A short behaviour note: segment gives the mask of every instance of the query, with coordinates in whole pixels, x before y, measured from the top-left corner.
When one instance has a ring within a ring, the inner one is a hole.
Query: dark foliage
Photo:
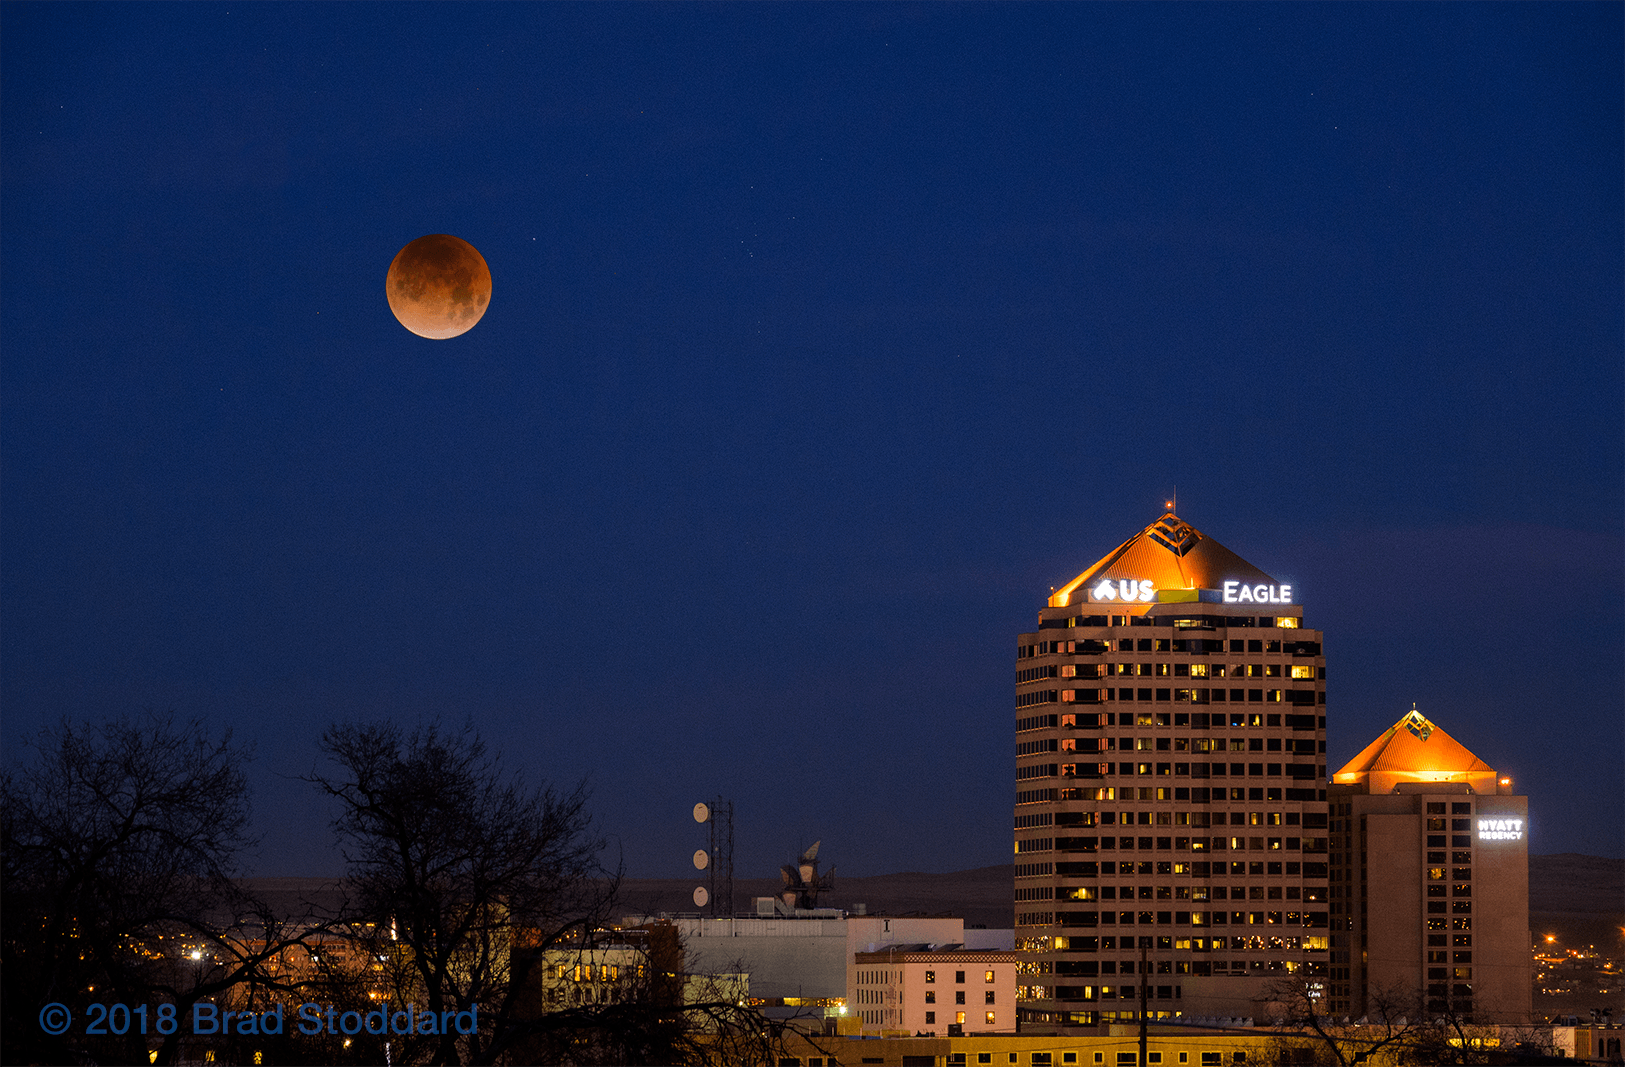
[[[6,1061],[64,1062],[87,1056],[116,1061],[148,1062],[148,1043],[133,1027],[124,1036],[85,1037],[86,1004],[173,1005],[182,1018],[199,999],[220,997],[249,980],[272,981],[264,965],[285,947],[280,923],[236,889],[230,878],[248,816],[245,751],[233,745],[229,732],[217,738],[200,722],[151,713],[85,726],[65,720],[38,738],[33,759],[5,775],[0,806],[0,866],[3,870],[4,1048]],[[50,1001],[73,1009],[77,1025],[59,1039],[43,1033],[36,1013]],[[179,1056],[182,1026],[155,1047],[162,1064]]]

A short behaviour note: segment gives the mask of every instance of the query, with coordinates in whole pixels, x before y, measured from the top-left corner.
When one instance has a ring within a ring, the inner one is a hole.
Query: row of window
[[[1126,811],[1062,812],[1053,816],[1057,825],[1084,827],[1119,825],[1170,825],[1204,827],[1226,825],[1226,812],[1149,810]],[[1318,813],[1302,813],[1295,811],[1233,811],[1228,813],[1228,824],[1239,826],[1296,826],[1301,824],[1313,828],[1324,828],[1326,819]]]
[[[1231,877],[1287,877],[1318,881],[1327,878],[1327,864],[1318,862],[1254,861],[1142,861],[1133,862],[1097,861],[1064,862],[1032,865],[1045,868],[1043,874],[1064,877],[1094,878],[1120,876],[1169,875],[1201,879]],[[1021,874],[1019,864],[1017,877],[1038,876]]]
[[[560,981],[589,982],[616,982],[620,980],[621,965],[606,963],[597,964],[587,963],[565,964],[565,963],[554,964],[554,979]],[[640,964],[627,966],[628,977],[634,974],[639,978],[644,977],[644,966]]]
[[[928,990],[923,993],[924,1003],[931,1004],[936,1004],[936,991]],[[996,995],[994,990],[987,990],[984,994],[984,1004],[996,1004]],[[955,996],[955,1003],[962,1005],[967,1003],[965,991],[956,991]]]
[[[1323,779],[1326,773],[1324,764],[1264,762],[1257,763],[1157,762],[1116,762],[1104,761],[1099,763],[1037,764],[1017,768],[1017,780],[1022,781],[1052,776],[1081,778],[1124,777],[1185,777],[1199,779],[1215,777],[1285,777],[1293,779]]]
[[[1123,736],[1119,737],[1066,737],[1048,740],[1051,748],[1033,747],[1027,751],[1069,751],[1092,752],[1119,751],[1158,751],[1203,753],[1236,752],[1291,752],[1297,754],[1312,754],[1325,751],[1325,741],[1312,738],[1250,737],[1227,738],[1148,736]],[[1022,753],[1022,743],[1018,743],[1018,755]],[[1040,741],[1025,744],[1041,745],[1046,742]]]
[[[1157,974],[1209,976],[1270,976],[1277,971],[1305,975],[1323,975],[1328,968],[1325,962],[1275,958],[1271,959],[1187,960],[1165,961],[1170,964],[1168,969],[1157,968]],[[1055,986],[1051,998],[1061,1000],[1082,1000],[1111,999],[1110,993],[1103,996],[1097,990],[1113,988],[1109,986]],[[1122,985],[1117,987],[1118,995],[1123,998],[1138,997],[1138,985]],[[1091,975],[1079,974],[1070,977],[1101,977]],[[1018,986],[1018,1000],[1023,998]],[[1078,966],[1087,966],[1086,962],[1080,962]]]
[[[985,1024],[989,1026],[996,1025],[996,1011],[985,1011],[984,1016]],[[936,1011],[925,1011],[925,1021],[927,1025],[936,1023]],[[962,1025],[965,1021],[966,1012],[955,1012],[957,1023]],[[935,1057],[928,1057],[934,1065]],[[978,1062],[990,1062],[984,1060]]]
[[[1206,704],[1228,702],[1237,703],[1284,703],[1300,706],[1325,705],[1326,693],[1308,689],[1278,690],[1274,689],[1168,688],[1106,688],[1040,690],[1017,694],[1016,705],[1017,709],[1052,703],[1096,704],[1117,702]]]
[[[632,1000],[640,996],[638,991],[617,986],[610,986],[598,988],[590,986],[556,987],[547,990],[547,998],[549,1002],[559,1005],[570,1004],[574,1005],[602,1003],[607,1004]]]
[[[1233,639],[1156,637],[1127,638],[1110,635],[1101,635],[1094,638],[1078,638],[1018,645],[1018,660],[1049,655],[1095,655],[1112,652],[1203,654],[1277,654],[1297,656],[1321,656],[1321,642],[1288,638]]]
[[[1139,801],[1208,803],[1212,804],[1266,801],[1311,802],[1325,799],[1325,789],[1266,787],[1169,787],[1089,786],[1017,791],[1016,805],[1073,801]],[[1031,778],[1052,776],[1053,770],[1025,776]],[[1034,765],[1053,768],[1058,765]],[[1023,778],[1018,767],[1018,780]]]
[[[1098,1016],[1110,1016],[1110,1021],[1133,1021],[1134,1012],[1077,1013],[1022,1012],[1022,1018],[1036,1022],[1070,1022],[1076,1024],[1094,1025]],[[1058,1062],[1063,1065],[1079,1064],[1080,1053],[1075,1051],[1059,1052],[1030,1052],[1028,1062],[1034,1067],[1051,1067]],[[1245,1050],[1227,1054],[1219,1052],[1199,1052],[1201,1067],[1223,1067],[1227,1064],[1245,1064],[1248,1058]],[[937,1061],[934,1055],[906,1055],[902,1057],[903,1067],[935,1067]],[[1116,1067],[1137,1067],[1139,1054],[1118,1052],[1115,1061]],[[949,1053],[944,1062],[950,1067],[966,1067],[968,1053]],[[860,1015],[864,1023],[884,1024],[884,1013],[874,1012]],[[993,1064],[995,1054],[988,1052],[973,1053],[977,1065]],[[803,1067],[798,1057],[782,1057],[777,1060],[778,1067]],[[1147,1057],[1149,1065],[1161,1065],[1164,1061],[1162,1051],[1151,1051]],[[808,1057],[807,1067],[825,1067],[825,1057]],[[1091,1062],[1098,1065],[1106,1063],[1106,1053],[1094,1051]],[[1019,1063],[1019,1054],[1011,1051],[1000,1062]],[[1157,987],[1166,991],[1160,999],[1177,999],[1171,987]],[[1178,1052],[1178,1064],[1188,1064],[1190,1053]],[[957,1024],[966,1023],[965,1012],[956,1012]],[[935,1012],[926,1012],[926,1023],[935,1024]],[[1135,997],[1139,994],[1124,987],[1123,998]],[[1148,1017],[1166,1017],[1169,1012],[1147,1012]],[[994,1012],[986,1012],[986,1023],[994,1024]],[[1101,999],[1115,999],[1116,994],[1110,991]],[[1151,990],[1150,997],[1158,997],[1158,990]],[[832,1058],[827,1062],[833,1067],[836,1061]],[[863,1062],[872,1062],[867,1056]]]
[[[1087,927],[1107,925],[1172,925],[1195,926],[1226,925],[1281,925],[1293,927],[1326,928],[1329,923],[1329,913],[1322,911],[1165,911],[1142,910],[1097,911],[1026,912],[1017,916],[1017,926],[1046,926],[1053,925]]]
[[[1066,901],[1125,900],[1189,900],[1197,902],[1232,900],[1299,900],[1303,898],[1303,887],[1296,885],[1255,885],[1247,886],[1203,885],[1185,886],[1154,885],[1122,886],[1105,885],[1101,886],[1074,886],[1052,887],[1055,899]]]
[[[1018,839],[1014,850],[1018,853],[1061,851],[1092,853],[1101,850],[1169,850],[1198,852],[1207,851],[1299,851],[1325,853],[1325,838],[1247,836],[1213,837],[1138,837],[1084,836],[1075,837]]]
[[[894,973],[888,970],[878,970],[860,969],[855,972],[854,984],[863,985],[888,985],[903,981],[903,972],[899,971]],[[924,984],[937,984],[937,974],[936,970],[927,970],[923,972]],[[966,970],[955,970],[953,980],[955,984],[966,984]],[[993,984],[997,978],[993,969],[986,969],[983,978],[985,984]]]
[[[1100,900],[1185,900],[1199,902],[1214,900],[1302,900],[1305,896],[1303,887],[1296,885],[1210,886],[1206,885],[1106,886],[1038,886],[1015,889],[1015,902],[1043,900],[1076,901],[1090,902]],[[1310,895],[1317,891],[1315,887],[1310,887]],[[1318,899],[1312,895],[1308,899]]]
[[[1449,848],[1470,848],[1472,844],[1472,838],[1470,834],[1449,835]],[[1446,848],[1446,834],[1426,835],[1426,847],[1432,849],[1441,849]]]
[[[1191,678],[1288,678],[1300,680],[1324,680],[1326,668],[1311,665],[1275,664],[1253,664],[1133,662],[1060,666],[1058,677],[1064,678],[1138,677]],[[1057,677],[1053,674],[1018,671],[1018,685],[1028,681]],[[1054,667],[1033,669],[1034,672],[1054,671]],[[1032,678],[1020,677],[1030,673]]]
[[[1135,1021],[1136,1013],[1132,1011],[1039,1011],[1018,1009],[1018,1018],[1036,1022],[1054,1023],[1058,1022],[1076,1026],[1092,1026],[1102,1023],[1130,1023]],[[1175,1018],[1177,1013],[1164,1010],[1148,1010],[1142,1014],[1148,1019],[1165,1020]],[[1149,1063],[1162,1064],[1161,1053],[1148,1053]],[[1201,1053],[1203,1064],[1221,1064],[1223,1060],[1208,1060],[1209,1053]],[[1245,1062],[1245,1053],[1236,1052],[1234,1063]],[[1129,1054],[1119,1052],[1117,1063],[1122,1067],[1129,1062],[1121,1057]],[[1103,1053],[1094,1053],[1094,1064],[1103,1063]],[[1187,1053],[1182,1052],[1178,1054],[1180,1064],[1188,1063]],[[1031,1055],[1050,1057],[1051,1053],[1032,1053]],[[1061,987],[1064,992],[1072,987]],[[1018,988],[1018,1000],[1022,999]]]
[[[1021,1018],[1032,1022],[1095,1025],[1097,1021],[1134,1022],[1134,1012],[1055,1012],[1021,1011]],[[1078,1064],[1080,1055],[1091,1055],[1074,1051],[1058,1052],[1030,1052],[1029,1063],[1034,1067],[1051,1067],[1058,1062],[1063,1065]],[[1201,1067],[1222,1067],[1226,1064],[1246,1064],[1246,1051],[1228,1053],[1205,1051],[1198,1054]],[[1138,1067],[1138,1052],[1115,1052],[1116,1067]],[[1178,987],[1164,987],[1149,990],[1149,997],[1156,999],[1178,999]],[[946,1062],[950,1067],[964,1067],[966,1053],[950,1054]],[[1165,1062],[1161,1051],[1148,1051],[1147,1064],[1160,1065]],[[1027,995],[1040,1000],[1049,997],[1043,987],[1031,987]],[[992,1064],[994,1053],[975,1053],[977,1064]],[[1099,1065],[1107,1062],[1107,1052],[1092,1052],[1091,1063]],[[1179,1064],[1190,1064],[1190,1052],[1173,1053]],[[1138,996],[1138,991],[1123,986],[1122,997],[1128,999]],[[1170,1012],[1146,1012],[1149,1018],[1169,1017]],[[1018,1053],[1006,1053],[1009,1064],[1019,1063]],[[1118,994],[1113,990],[1100,999],[1115,999]],[[800,1067],[781,1061],[780,1067]],[[922,1062],[921,1067],[931,1067]]]
[[[1282,664],[1226,664],[1147,662],[1052,665],[1017,671],[1017,685],[1051,679],[1079,679],[1084,680],[1117,677],[1143,677],[1216,679],[1235,678],[1321,680],[1326,678],[1325,666]]]
[[[1427,962],[1431,964],[1440,963],[1472,963],[1472,951],[1458,951],[1452,952],[1441,950],[1430,950],[1427,954]]]
[[[1053,951],[1081,953],[1104,953],[1141,949],[1158,952],[1262,951],[1305,951],[1318,953],[1329,950],[1330,938],[1324,935],[1148,936],[1052,936],[1022,939],[1021,948],[1023,952],[1044,953]],[[1021,963],[1022,973],[1096,974],[1094,961],[1029,961]],[[1101,974],[1135,974],[1134,960],[1104,961],[1098,964]],[[1152,973],[1151,963],[1157,963],[1160,973],[1171,973],[1159,968],[1168,961],[1150,961],[1144,973]]]
[[[1434,967],[1427,970],[1427,977],[1428,981],[1451,979],[1459,981],[1469,981],[1472,977],[1472,967],[1458,967],[1450,968]]]
[[[1294,731],[1325,730],[1325,716],[1255,712],[1126,712],[1074,712],[1026,717],[1017,720],[1017,732],[1050,728],[1084,729],[1095,730],[1105,726],[1208,729],[1243,728],[1290,729]]]

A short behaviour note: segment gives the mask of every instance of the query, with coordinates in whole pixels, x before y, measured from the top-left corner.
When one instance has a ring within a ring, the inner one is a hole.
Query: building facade
[[[1532,996],[1528,893],[1528,798],[1514,794],[1511,782],[1414,709],[1335,774],[1330,787],[1334,945],[1329,990],[1329,1013],[1356,1017],[1418,1010],[1480,1023],[1521,1024],[1530,1018]]]
[[[1152,1018],[1251,1015],[1268,979],[1327,972],[1329,940],[1325,742],[1325,663],[1320,632],[1307,628],[1296,592],[1168,512],[1053,594],[1039,613],[1038,630],[1018,636],[1016,669],[1015,900],[1019,1014],[1024,1032],[1105,1026],[1137,1018],[1142,983]]]
[[[852,984],[847,997],[848,1013],[858,1018],[862,1033],[905,1033],[932,1036],[1015,1031],[1016,958],[1014,952],[971,949],[959,946],[900,945],[881,951],[855,953]]]

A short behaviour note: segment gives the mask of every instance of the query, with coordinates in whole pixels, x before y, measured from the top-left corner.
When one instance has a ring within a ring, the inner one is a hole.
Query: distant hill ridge
[[[1569,944],[1620,944],[1625,923],[1625,859],[1566,853],[1529,857],[1531,930],[1538,936],[1552,934]],[[871,914],[952,914],[964,917],[967,925],[1009,929],[1013,924],[1013,865],[1006,864],[946,873],[908,872],[868,876],[839,876],[825,904],[850,910],[861,902]],[[698,912],[691,895],[695,886],[710,886],[709,873],[695,872],[690,877],[624,880],[620,891],[618,913]],[[342,899],[342,880],[329,878],[244,878],[243,884],[268,896],[279,911],[292,913],[303,896],[331,908]],[[752,897],[775,895],[782,887],[779,878],[734,879],[735,914],[750,914]]]

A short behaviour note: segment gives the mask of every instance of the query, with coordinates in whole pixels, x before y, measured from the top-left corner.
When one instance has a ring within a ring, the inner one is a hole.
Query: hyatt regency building
[[[1482,1023],[1526,1024],[1532,1008],[1528,918],[1527,797],[1515,793],[1514,784],[1414,708],[1335,774],[1330,787],[1332,903],[1334,938],[1328,1009],[1333,1016],[1378,1016],[1397,1009],[1423,1008],[1429,1016]]]
[[[1320,632],[1307,627],[1297,591],[1250,564],[1169,511],[1054,593],[1039,613],[1038,628],[1017,639],[1015,831],[1015,907],[1019,1025],[1027,1033],[1093,1027],[1137,1018],[1143,983],[1146,1012],[1153,1018],[1251,1016],[1271,979],[1293,974],[1326,976],[1330,960],[1325,745],[1325,663]]]

